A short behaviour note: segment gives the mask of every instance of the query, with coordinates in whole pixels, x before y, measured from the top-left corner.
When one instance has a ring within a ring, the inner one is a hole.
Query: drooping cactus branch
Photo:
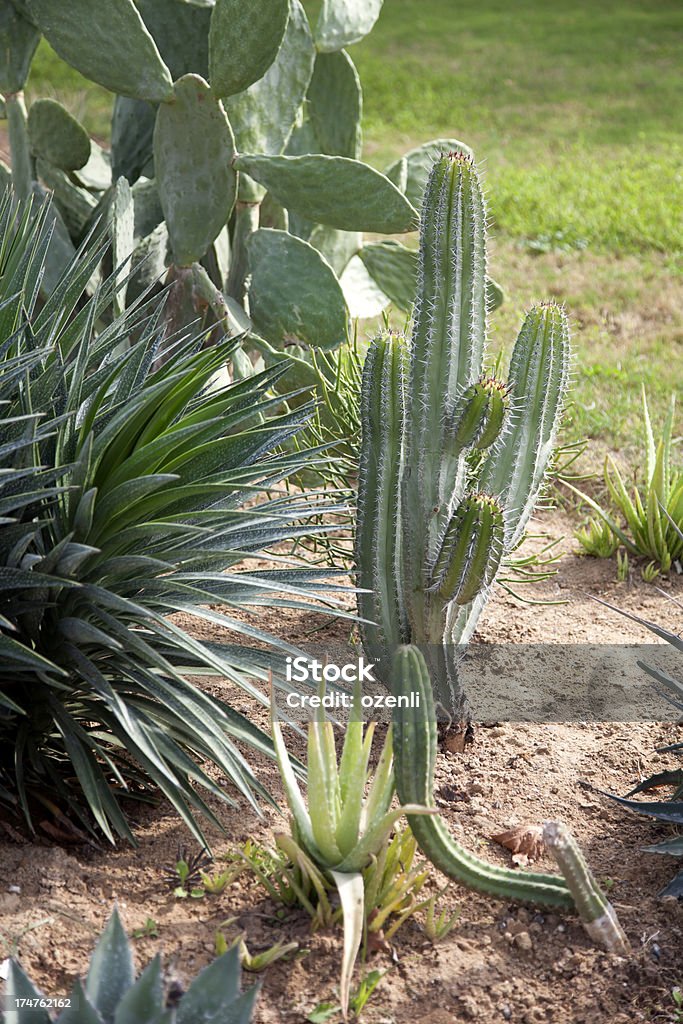
[[[457,648],[470,638],[503,558],[518,543],[538,499],[552,451],[568,378],[568,326],[563,309],[549,302],[530,310],[514,347],[507,384],[483,373],[487,330],[486,211],[477,170],[469,153],[453,152],[435,161],[423,196],[417,291],[410,345],[399,335],[380,336],[370,347],[362,386],[362,435],[356,553],[361,593],[359,602],[365,650],[379,665],[380,676],[390,686],[393,651],[402,643],[418,644],[427,662],[437,700],[451,715],[462,716],[465,704],[457,683]]]

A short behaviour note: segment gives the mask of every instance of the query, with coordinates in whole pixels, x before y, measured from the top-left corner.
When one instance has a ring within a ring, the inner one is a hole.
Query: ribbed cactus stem
[[[502,554],[504,537],[504,520],[502,510],[495,499],[483,494],[473,494],[464,499],[454,513],[447,527],[432,573],[430,588],[445,602],[453,601],[459,605],[467,604],[483,589],[491,583],[498,568]]]
[[[359,567],[358,585],[362,590],[358,601],[361,618],[370,621],[360,624],[366,653],[373,661],[390,660],[396,647],[406,640],[405,610],[398,582],[401,537],[398,522],[400,514],[400,479],[404,424],[404,390],[408,350],[405,338],[394,332],[387,332],[376,338],[370,345],[363,371],[361,410],[362,440],[359,463],[359,487],[358,526],[356,536],[356,561]]]
[[[493,377],[481,379],[467,389],[457,404],[453,414],[452,437],[453,452],[459,454],[469,447],[483,450],[491,446],[501,433],[508,405],[507,387]]]
[[[624,955],[630,953],[630,944],[619,922],[615,911],[600,888],[577,843],[569,830],[564,824],[553,821],[544,823],[543,834],[544,842],[554,857],[574,898],[575,905],[587,933],[595,943],[610,952]]]
[[[462,469],[459,451],[453,451],[448,438],[449,418],[466,388],[480,377],[486,337],[486,273],[485,208],[479,179],[470,155],[454,152],[437,160],[429,176],[422,208],[418,270],[418,288],[415,305],[406,418],[406,471],[404,479],[404,500],[408,508],[403,527],[411,549],[407,559],[411,587],[423,585],[425,564],[433,562],[440,535],[450,514]]]
[[[430,677],[422,654],[414,645],[399,648],[394,661],[394,692],[400,697],[416,697],[417,707],[397,708],[394,712],[394,769],[397,793],[401,804],[417,804],[434,808],[433,780],[437,749],[437,733]],[[450,834],[441,816],[409,816],[408,820],[419,847],[436,867],[451,878],[469,888],[505,900],[512,900],[563,908],[572,908],[574,901],[568,885],[560,876],[521,872],[488,864],[459,845]]]

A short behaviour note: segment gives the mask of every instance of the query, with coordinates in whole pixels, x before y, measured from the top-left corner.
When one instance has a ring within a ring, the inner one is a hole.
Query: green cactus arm
[[[357,582],[361,590],[358,601],[364,649],[372,661],[392,657],[394,649],[407,638],[407,626],[397,575],[401,539],[400,520],[400,478],[404,425],[404,395],[407,354],[407,343],[401,334],[387,333],[379,336],[371,344],[364,364],[361,397],[362,440],[360,449],[356,543]]]
[[[482,192],[473,162],[467,154],[457,153],[437,159],[428,181],[422,210],[418,273],[418,289],[414,311],[413,346],[409,387],[410,401],[407,406],[406,496],[413,532],[428,534],[424,540],[416,536],[414,550],[419,551],[421,572],[425,549],[433,554],[441,519],[451,507],[459,466],[457,455],[446,456],[444,435],[452,408],[462,391],[480,376],[486,333],[486,293],[485,210]]]
[[[586,932],[596,944],[613,953],[626,954],[630,953],[630,944],[619,922],[615,911],[601,890],[577,843],[566,826],[557,822],[546,822],[543,829],[543,838],[547,847],[553,855],[572,893],[576,907]]]
[[[507,509],[507,522],[510,546],[514,546],[520,538],[537,502],[552,454],[569,378],[569,330],[567,317],[561,306],[551,302],[534,307],[527,315],[512,353],[509,375],[510,410],[508,416],[508,429],[491,452],[480,477],[481,487],[502,500]]]
[[[424,658],[416,646],[404,646],[397,652],[394,663],[394,693],[399,697],[410,698],[411,693],[418,695],[418,708],[396,708],[394,712],[394,765],[397,793],[401,804],[418,804],[434,808],[433,780],[437,746],[436,726],[431,683]],[[467,851],[454,841],[440,815],[408,815],[408,822],[421,850],[440,871],[469,888],[505,900],[515,899],[543,905],[570,908],[575,904],[566,882],[559,876],[520,872],[490,865]]]

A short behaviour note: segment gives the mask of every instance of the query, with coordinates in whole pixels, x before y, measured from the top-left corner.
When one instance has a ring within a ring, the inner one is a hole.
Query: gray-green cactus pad
[[[209,44],[210,80],[216,94],[223,98],[245,90],[263,76],[275,59],[284,35],[289,11],[288,0],[261,0],[257,3],[246,3],[242,0],[217,0],[212,13]]]
[[[383,0],[324,0],[315,31],[316,46],[322,52],[330,52],[339,50],[360,40],[371,31],[381,11]]]
[[[32,153],[65,172],[83,168],[89,160],[91,149],[90,137],[80,123],[58,102],[52,99],[38,99],[31,105],[28,118],[28,133]]]
[[[360,162],[341,157],[310,154],[296,157],[245,155],[238,157],[236,165],[265,187],[286,208],[297,212],[312,222],[352,231],[361,230],[389,233],[401,233],[415,228],[417,224],[417,213],[405,196],[383,174]]]
[[[319,53],[316,58],[314,71],[308,93],[309,113],[321,151],[325,154],[343,156],[358,159],[361,152],[362,134],[361,129],[362,107],[362,90],[359,75],[352,60],[345,51],[331,53]]]
[[[201,258],[227,221],[233,208],[236,191],[236,175],[232,167],[234,144],[231,129],[223,108],[208,85],[200,76],[187,75],[174,84],[174,102],[162,104],[158,112],[154,138],[155,164],[160,197],[176,262],[185,267]]]

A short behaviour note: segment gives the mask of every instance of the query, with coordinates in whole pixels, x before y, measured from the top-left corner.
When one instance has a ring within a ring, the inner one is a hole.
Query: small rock
[[[508,1004],[504,1003],[500,1008],[501,1014],[504,1020],[511,1020],[512,1016],[512,1010]]]
[[[21,886],[14,884],[8,885],[7,892],[9,893],[19,895],[21,892]]]
[[[514,944],[519,948],[527,951],[533,949],[533,942],[530,935],[527,931],[522,931],[515,935],[513,939]]]

